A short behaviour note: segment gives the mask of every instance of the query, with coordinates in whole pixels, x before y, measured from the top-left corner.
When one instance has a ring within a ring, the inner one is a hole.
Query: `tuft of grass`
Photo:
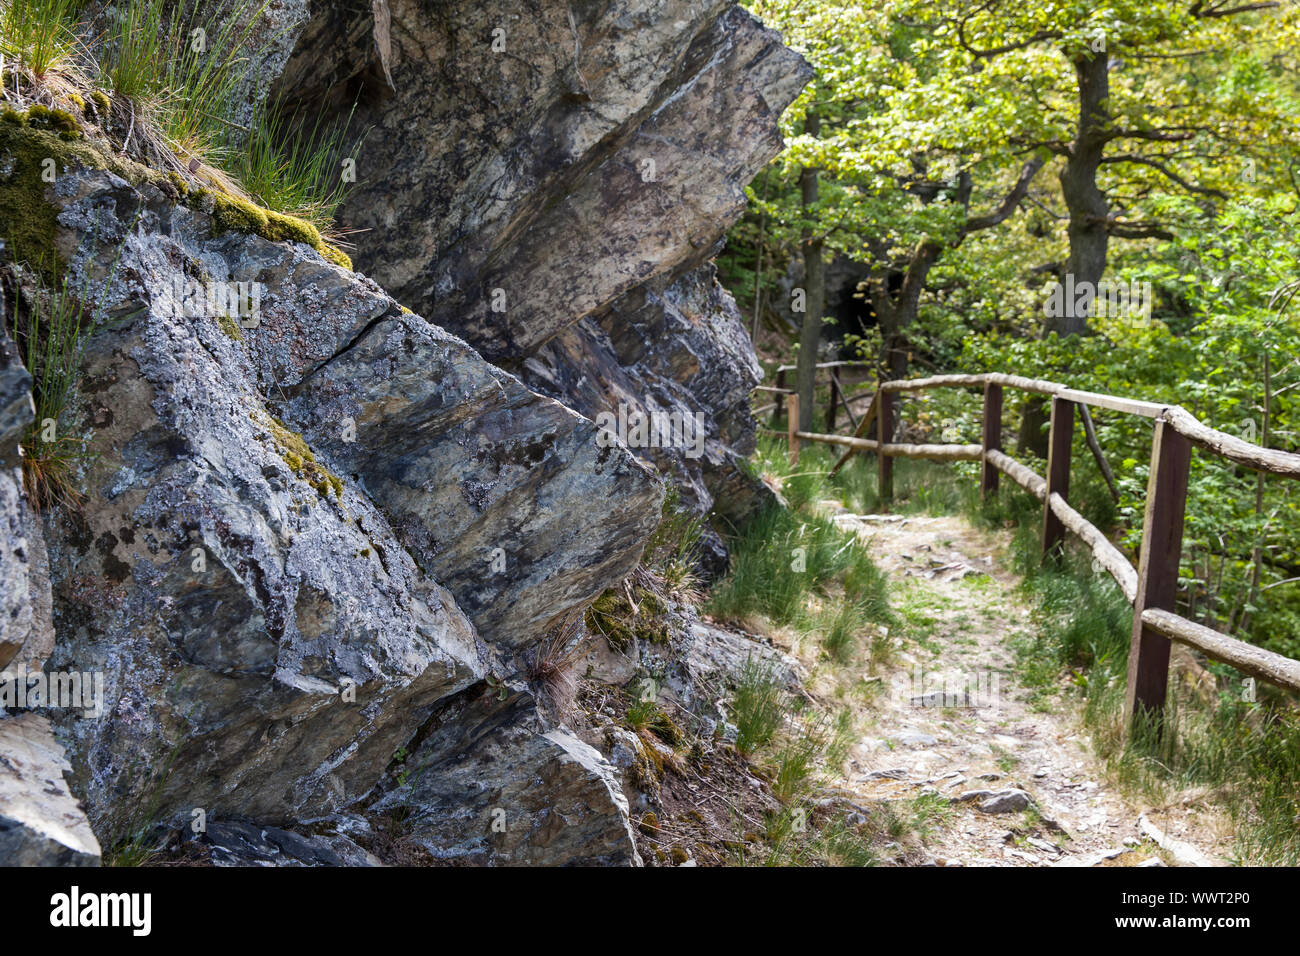
[[[844,533],[826,518],[799,515],[774,504],[750,521],[731,544],[732,566],[730,575],[714,589],[709,608],[717,616],[735,619],[758,612],[779,625],[799,623],[804,617],[806,600],[811,593],[826,593],[831,584],[844,584],[849,598],[860,602],[866,614],[879,618],[887,612],[885,580],[856,536]]]
[[[554,717],[562,719],[570,713],[577,696],[578,680],[576,665],[586,651],[586,634],[582,625],[582,614],[571,614],[551,627],[543,637],[525,654],[528,680],[536,689],[538,698]]]
[[[217,163],[230,156],[249,131],[233,122],[245,85],[245,73],[256,57],[250,45],[266,5],[248,0],[224,0],[214,3],[197,0],[128,0],[118,4],[101,43],[99,66],[103,81],[117,97],[130,102],[132,126],[147,121],[158,128],[172,149],[189,156],[202,156]]]
[[[81,498],[72,481],[72,468],[84,455],[84,446],[80,439],[67,433],[63,415],[73,395],[85,335],[89,328],[82,302],[64,277],[56,280],[52,286],[46,288],[37,272],[33,277],[34,289],[25,309],[16,307],[23,296],[16,296],[15,333],[26,366],[33,379],[32,394],[36,412],[34,421],[26,430],[20,442],[24,483],[28,499],[37,511],[54,505],[75,506]]]
[[[0,52],[5,60],[40,80],[59,68],[70,58],[75,46],[74,22],[83,4],[82,0],[4,0],[0,5]]]
[[[168,88],[163,65],[169,60],[168,40],[164,27],[170,25],[162,2],[140,2],[133,0],[118,6],[110,20],[100,57],[101,76],[113,93],[136,100],[142,107],[155,98],[163,105],[179,92]],[[172,23],[178,21],[183,4],[178,4],[173,10]],[[174,45],[179,45],[179,36],[173,36]]]
[[[770,665],[752,657],[747,659],[738,676],[732,699],[732,720],[738,729],[736,750],[746,757],[771,742],[783,724],[787,707],[786,696]]]
[[[661,512],[661,521],[646,543],[641,563],[669,596],[688,603],[698,603],[700,598],[698,568],[700,561],[700,546],[705,526],[701,519],[682,506],[679,488],[669,479]]]
[[[349,150],[351,113],[345,123],[323,128],[319,115],[310,129],[301,117],[272,108],[265,112],[263,120],[247,139],[245,146],[231,164],[231,171],[247,193],[265,207],[287,213],[312,225],[320,232],[329,234],[338,209],[355,186],[343,176],[345,162],[351,160],[354,165],[364,137],[359,137]]]

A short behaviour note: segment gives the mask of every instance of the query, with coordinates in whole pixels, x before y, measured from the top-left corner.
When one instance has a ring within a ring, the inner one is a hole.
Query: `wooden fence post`
[[[791,466],[797,465],[800,451],[800,440],[797,436],[799,425],[799,397],[797,393],[788,396],[788,412],[787,427],[789,450],[789,462]]]
[[[892,442],[894,431],[894,415],[896,399],[895,393],[881,390],[878,395],[879,403],[877,414],[877,436],[881,449],[878,453],[878,496],[882,507],[892,503],[893,495],[893,459],[883,452],[883,446]]]
[[[1000,472],[987,461],[988,452],[1002,449],[1001,434],[1002,418],[1003,390],[1001,385],[986,382],[984,389],[982,444],[984,456],[981,467],[981,482],[980,487],[982,499],[986,501],[998,491]]]
[[[785,395],[779,391],[775,395],[775,401],[771,417],[771,427],[776,428],[785,406]],[[779,389],[784,389],[786,381],[786,374],[784,370],[778,369],[776,376],[774,388]]]
[[[1074,416],[1074,402],[1053,396],[1051,408],[1049,446],[1042,530],[1042,552],[1044,559],[1059,552],[1063,545],[1065,534],[1065,527],[1051,509],[1051,497],[1054,492],[1068,501],[1069,478]]]
[[[1131,731],[1139,712],[1158,722],[1163,712],[1167,686],[1170,640],[1142,625],[1142,613],[1146,608],[1174,611],[1179,571],[1191,449],[1191,443],[1165,420],[1156,420],[1155,425],[1138,575],[1126,692],[1126,722]]]
[[[834,434],[837,414],[837,406],[840,395],[837,377],[833,369],[830,372],[830,400],[828,406],[826,424],[826,429],[827,433]]]

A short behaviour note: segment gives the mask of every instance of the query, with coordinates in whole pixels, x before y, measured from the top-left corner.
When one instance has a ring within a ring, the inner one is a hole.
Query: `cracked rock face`
[[[68,789],[64,776],[68,768],[63,749],[56,741],[45,716],[29,712],[0,719],[0,862],[7,866],[99,866],[101,849],[82,811]]]
[[[466,344],[414,316],[400,316],[380,322],[348,350],[317,371],[298,388],[287,414],[305,423],[305,435],[347,474],[356,474],[366,491],[391,519],[402,540],[422,565],[449,588],[487,641],[520,649],[540,640],[551,622],[591,600],[635,568],[645,540],[658,523],[664,490],[651,471],[621,447],[598,447],[594,424],[560,404],[537,396],[512,376],[481,361]],[[356,422],[355,438],[345,442],[333,424],[345,418]]]
[[[21,497],[15,438],[31,417],[23,370],[0,360],[0,659],[102,677],[102,714],[52,713],[72,766],[67,780],[106,847],[198,808],[220,821],[230,860],[328,862],[353,856],[295,840],[312,822],[350,812],[411,812],[413,838],[437,858],[475,862],[639,864],[617,774],[595,749],[546,723],[524,691],[501,692],[553,626],[632,571],[659,516],[668,474],[690,508],[739,520],[759,500],[739,461],[754,444],[747,397],[760,372],[735,308],[706,263],[743,206],[745,183],[780,147],[776,118],[808,78],[808,66],[728,0],[620,0],[600,6],[530,0],[521,7],[387,0],[350,5],[284,0],[270,7],[275,39],[247,93],[247,105],[277,88],[329,121],[356,109],[353,128],[374,127],[357,161],[361,182],[340,220],[358,234],[357,264],[382,284],[335,267],[306,246],[214,231],[209,216],[148,185],[136,187],[105,171],[62,169],[45,196],[58,210],[57,251],[100,323],[87,341],[78,394],[64,425],[89,443],[74,475],[85,504],[36,517]],[[598,419],[623,407],[701,421],[702,441],[661,448],[598,441]],[[259,290],[255,321],[183,308],[185,283],[243,283]],[[396,786],[388,767],[400,748],[429,771]]]
[[[156,786],[159,818],[197,807],[277,823],[329,813],[362,797],[437,700],[481,678],[488,660],[470,624],[446,590],[420,572],[376,507],[350,482],[333,483],[306,463],[294,435],[278,423],[259,386],[259,378],[276,373],[275,348],[247,348],[257,329],[239,333],[209,317],[179,315],[174,302],[175,277],[256,273],[285,295],[292,287],[277,273],[321,266],[307,247],[277,246],[281,262],[272,267],[259,241],[207,240],[205,218],[100,172],[66,173],[59,180],[65,199],[59,218],[74,280],[100,290],[111,268],[116,278],[100,301],[108,321],[87,343],[73,425],[89,437],[84,509],[52,517],[48,528],[59,640],[52,663],[56,669],[104,674],[104,714],[96,719],[65,714],[60,721],[75,753],[75,778],[101,835],[113,842],[148,822],[136,815]],[[325,268],[312,287],[330,302],[346,297],[321,292],[324,286],[353,284],[350,274]],[[263,316],[270,342],[293,331],[275,325],[274,308]],[[335,322],[361,321],[346,310],[330,310]],[[316,341],[328,341],[329,321],[322,321]],[[311,318],[301,299],[294,315]]]
[[[371,808],[372,813],[409,812],[410,837],[437,858],[496,865],[641,865],[628,818],[628,805],[614,768],[593,748],[563,731],[546,731],[528,694],[514,693],[501,700],[498,691],[489,688],[476,693],[471,691],[449,704],[405,762],[405,783],[395,783]]]
[[[746,395],[760,374],[734,305],[703,266],[745,206],[744,187],[781,146],[777,117],[811,76],[810,68],[751,16],[726,0],[627,0],[593,7],[538,0],[507,11],[489,5],[391,0],[386,56],[370,11],[318,4],[278,85],[281,93],[371,130],[357,159],[361,183],[340,214],[347,226],[368,231],[356,262],[400,300],[467,341],[492,362],[521,371],[528,383],[589,416],[653,404],[702,418],[709,449],[702,458],[679,446],[645,455],[686,485],[682,500],[702,515],[715,502],[728,520],[761,504],[761,488],[737,473],[736,460],[752,450],[753,428]]]
[[[560,399],[594,420],[603,414],[660,415],[692,424],[684,430],[685,445],[636,449],[676,483],[682,502],[696,514],[715,513],[736,527],[771,497],[765,486],[745,472],[742,462],[755,448],[756,424],[750,412],[750,393],[762,375],[733,299],[717,284],[712,264],[673,280],[657,279],[620,298],[597,318],[582,319],[553,338],[526,362],[521,374],[529,386]],[[714,573],[726,570],[726,553],[715,533],[706,527],[706,563]]]
[[[30,376],[19,361],[16,345],[0,331],[0,584],[0,673],[7,667],[39,670],[54,643],[45,547],[39,519],[24,496],[19,451],[20,438],[34,417]],[[5,327],[4,304],[0,301],[0,327]]]
[[[101,833],[116,841],[145,823],[132,812],[157,787],[160,818],[198,807],[275,824],[320,817],[353,804],[372,788],[395,750],[411,739],[439,701],[483,677],[492,656],[478,634],[510,651],[540,639],[551,619],[588,600],[633,568],[658,517],[663,487],[650,471],[622,447],[598,448],[593,423],[487,364],[466,344],[400,309],[372,284],[323,262],[310,249],[242,236],[211,237],[206,215],[173,205],[151,186],[137,190],[108,172],[67,171],[54,191],[73,281],[94,288],[106,321],[87,344],[74,426],[89,438],[84,510],[51,518],[49,535],[60,639],[53,663],[60,670],[104,673],[104,716],[60,718],[76,757],[76,778]],[[260,282],[261,312],[244,327],[177,308],[178,279]]]

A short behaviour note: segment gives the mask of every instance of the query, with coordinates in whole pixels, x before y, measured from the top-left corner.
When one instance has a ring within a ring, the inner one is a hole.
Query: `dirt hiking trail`
[[[951,866],[1139,866],[1220,865],[1231,837],[1219,814],[1205,810],[1194,796],[1181,795],[1167,807],[1134,804],[1109,782],[1103,762],[1094,753],[1076,701],[1058,693],[1030,689],[1018,681],[1014,641],[1031,636],[1035,625],[1016,575],[1009,570],[1010,532],[983,531],[953,516],[859,515],[840,513],[834,519],[843,528],[856,531],[890,581],[891,600],[905,633],[891,636],[895,650],[871,679],[882,684],[868,713],[875,718],[851,754],[847,787],[861,805],[926,797],[949,808],[920,850],[899,848],[898,864]]]

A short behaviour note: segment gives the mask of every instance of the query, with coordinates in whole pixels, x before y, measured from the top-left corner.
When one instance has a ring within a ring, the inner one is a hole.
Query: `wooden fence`
[[[892,499],[894,457],[981,462],[981,492],[985,497],[997,491],[1002,474],[1043,502],[1041,545],[1044,558],[1060,552],[1066,530],[1077,536],[1115,581],[1135,610],[1126,693],[1126,719],[1130,722],[1140,714],[1158,722],[1165,703],[1171,640],[1181,643],[1248,675],[1300,693],[1300,663],[1178,616],[1175,603],[1181,553],[1190,459],[1193,446],[1255,471],[1300,478],[1300,454],[1264,448],[1205,426],[1184,409],[1073,389],[1057,383],[1004,374],[948,375],[880,383],[852,437],[798,431],[798,395],[789,394],[788,438],[792,460],[797,460],[800,441],[820,442],[846,447],[832,474],[859,450],[877,455],[879,495],[885,503]],[[1089,406],[1152,419],[1154,432],[1139,563],[1136,569],[1108,538],[1067,503],[1076,410],[1090,427]],[[901,393],[953,387],[983,389],[982,444],[905,444],[893,442],[898,398]],[[1051,398],[1047,475],[1042,477],[1004,453],[1001,443],[1003,392],[1007,387]],[[874,420],[879,440],[863,438]]]

